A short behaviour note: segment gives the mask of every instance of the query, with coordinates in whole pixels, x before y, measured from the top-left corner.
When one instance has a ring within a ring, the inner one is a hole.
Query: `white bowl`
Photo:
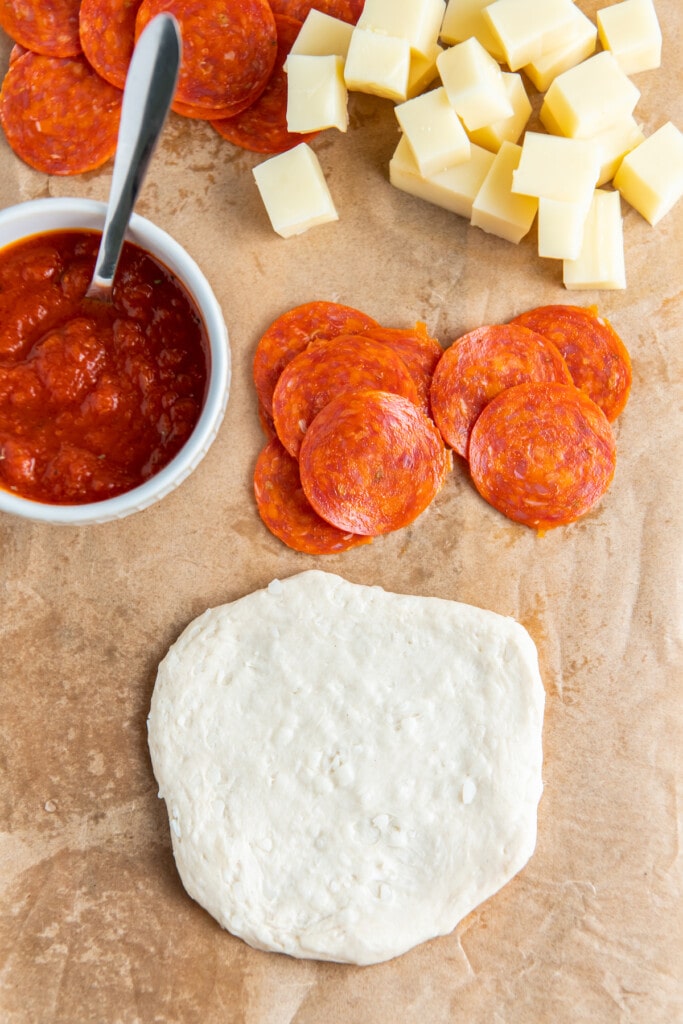
[[[133,214],[127,236],[129,240],[158,258],[185,286],[202,316],[208,337],[210,362],[208,386],[201,414],[193,432],[183,447],[165,467],[141,485],[125,493],[99,502],[76,505],[48,504],[20,497],[0,487],[0,511],[48,523],[78,525],[107,522],[147,508],[175,489],[199,464],[215,438],[224,415],[228,398],[231,368],[228,335],[221,309],[210,286],[199,267],[183,248],[165,232],[143,217]],[[0,249],[20,239],[45,232],[69,229],[102,230],[106,204],[90,200],[75,198],[49,198],[25,202],[0,211]]]

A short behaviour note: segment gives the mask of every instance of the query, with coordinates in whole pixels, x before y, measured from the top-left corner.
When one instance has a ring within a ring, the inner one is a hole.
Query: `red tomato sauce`
[[[128,241],[124,245],[115,281],[113,304],[84,298],[93,271],[101,234],[88,231],[57,231],[25,239],[0,251],[0,488],[40,502],[65,505],[101,501],[134,488],[161,470],[177,453],[191,433],[199,417],[206,392],[209,352],[205,327],[196,306],[180,282],[155,257]]]

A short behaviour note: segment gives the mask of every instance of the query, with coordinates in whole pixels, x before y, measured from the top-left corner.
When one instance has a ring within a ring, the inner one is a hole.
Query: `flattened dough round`
[[[519,872],[534,851],[541,782],[544,694],[535,646],[525,629],[511,618],[448,600],[400,595],[352,583],[327,572],[312,569],[226,605],[209,610],[188,626],[159,666],[148,723],[153,769],[168,810],[175,860],[186,891],[227,929],[254,947],[309,958],[364,964],[386,961],[431,938],[451,932],[460,920]]]

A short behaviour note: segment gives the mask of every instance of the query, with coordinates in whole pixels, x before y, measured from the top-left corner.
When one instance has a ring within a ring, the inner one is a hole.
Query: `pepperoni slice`
[[[276,62],[266,87],[256,101],[235,117],[211,121],[213,128],[224,138],[235,145],[251,151],[270,154],[283,152],[302,142],[311,141],[318,133],[290,133],[287,128],[287,78],[284,68],[285,61],[302,25],[301,21],[279,14],[275,14],[278,39],[278,48]]]
[[[372,542],[370,537],[355,535],[341,530],[325,521],[315,512],[305,496],[301,486],[298,463],[284,449],[276,438],[269,442],[258,456],[254,476],[254,492],[259,513],[263,522],[269,530],[289,547],[299,552],[317,555],[340,553],[354,547]]]
[[[136,15],[141,0],[127,0],[123,3],[119,0],[81,0],[79,19],[80,39],[84,54],[94,69],[108,82],[120,89],[124,88],[128,69],[134,48]]]
[[[632,381],[632,367],[628,351],[608,320],[599,316],[596,307],[581,307],[565,305],[549,305],[531,309],[512,320],[538,332],[554,343],[565,359],[575,385],[587,394],[603,411],[610,422],[614,422],[626,405]]]
[[[602,410],[586,395],[572,384],[554,383],[525,383],[502,390],[483,410],[473,427],[469,447],[469,462],[472,479],[479,493],[495,508],[511,519],[541,531],[573,522],[590,510],[607,490],[613,477],[616,461],[616,447],[611,427]]]
[[[352,24],[356,24],[362,12],[365,0],[270,0],[270,5],[274,12],[294,17],[303,22],[311,8],[315,8],[321,12]]]
[[[418,321],[413,328],[406,329],[382,327],[368,329],[367,336],[385,344],[400,356],[407,366],[416,385],[421,406],[426,414],[430,413],[429,391],[434,371],[444,351],[438,341],[430,336],[424,323]]]
[[[473,424],[487,403],[504,388],[530,381],[557,381],[572,384],[572,379],[564,360],[554,345],[541,335],[517,324],[482,326],[456,339],[444,353],[433,376],[431,387],[431,408],[434,419],[445,441],[461,456],[466,457],[469,438]]]
[[[42,172],[55,175],[74,175],[97,168],[113,156],[116,148],[122,96],[122,92],[101,78],[83,57],[55,58],[28,52],[9,66],[0,93],[0,121],[12,149],[23,161]]]
[[[0,27],[16,42],[31,51],[48,56],[59,57],[68,57],[80,54],[81,46],[79,35],[79,14],[80,0],[0,0]]]
[[[409,525],[426,509],[441,488],[451,465],[451,458],[433,422],[412,402],[404,397],[377,390],[340,393],[328,403],[315,418],[306,433],[300,451],[300,475],[304,493],[318,514],[342,530],[369,536],[381,535]]]
[[[379,326],[375,320],[353,307],[326,301],[315,301],[296,306],[274,320],[258,342],[253,363],[253,376],[262,414],[272,418],[272,401],[274,389],[281,373],[288,362],[315,340],[325,340],[339,335],[364,333],[367,328]]]
[[[228,116],[228,112],[235,114],[251,104],[264,89],[273,68],[277,52],[277,36],[274,16],[267,0],[142,0],[136,19],[136,38],[149,21],[164,10],[176,16],[181,31],[183,54],[175,100],[196,107],[213,108],[220,112],[218,116]]]
[[[293,456],[298,456],[304,435],[315,416],[336,395],[346,391],[377,390],[399,394],[419,405],[417,389],[406,365],[398,355],[380,342],[370,340],[361,335],[342,335],[327,341],[318,341],[293,358],[282,372],[273,394],[273,418],[277,434],[285,448]]]

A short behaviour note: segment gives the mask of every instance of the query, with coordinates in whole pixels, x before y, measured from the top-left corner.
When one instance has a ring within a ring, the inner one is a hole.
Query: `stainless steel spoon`
[[[177,83],[181,53],[180,32],[175,18],[166,12],[154,18],[143,31],[136,45],[126,78],[119,131],[109,198],[102,236],[92,280],[85,297],[111,301],[114,278],[130,216],[169,110]]]

